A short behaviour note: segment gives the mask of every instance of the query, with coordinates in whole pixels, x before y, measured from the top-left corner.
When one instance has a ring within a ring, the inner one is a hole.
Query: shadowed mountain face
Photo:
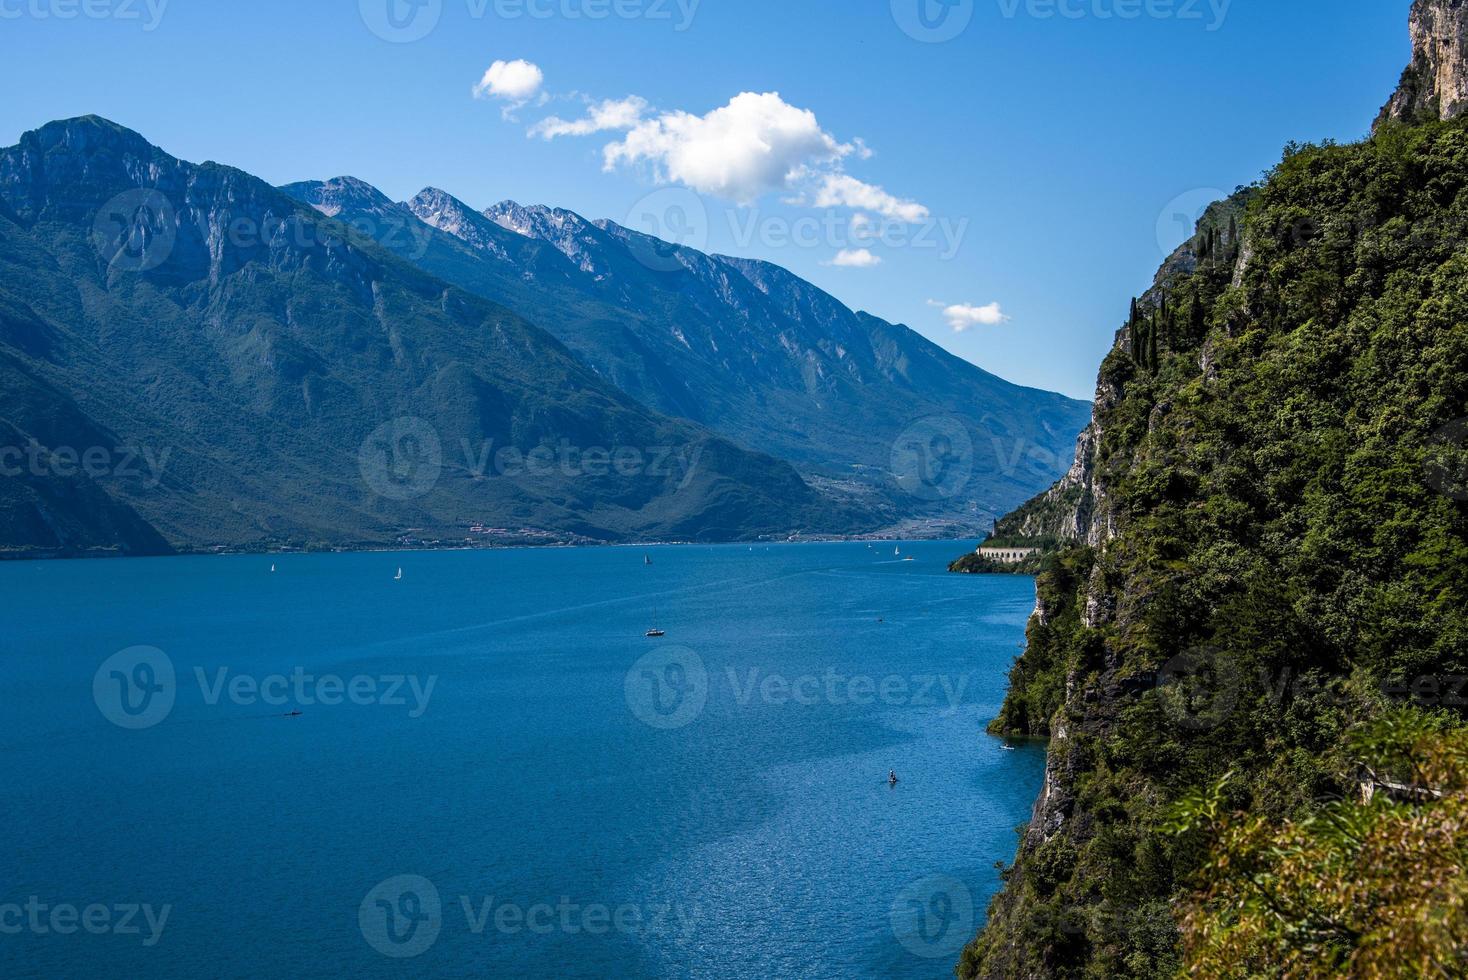
[[[1071,398],[1012,385],[950,354],[908,329],[850,309],[811,284],[770,263],[707,254],[661,241],[607,221],[590,222],[569,211],[504,202],[480,213],[441,190],[429,189],[401,206],[354,178],[283,187],[292,196],[358,227],[427,272],[513,309],[557,336],[603,379],[656,410],[702,423],[739,443],[788,460],[817,485],[837,487],[880,511],[887,526],[965,534],[986,530],[993,517],[1031,497],[1065,471],[1090,407]]]
[[[816,492],[786,463],[745,450],[699,427],[650,410],[590,371],[552,337],[505,309],[426,274],[345,225],[236,169],[179,161],[119,126],[91,117],[47,125],[0,154],[0,548],[10,554],[76,554],[105,549],[154,554],[171,548],[380,545],[399,541],[483,541],[470,527],[548,532],[548,540],[703,539],[842,532],[877,520]],[[555,279],[565,259],[548,245],[515,236],[505,246],[518,274]],[[344,185],[340,215],[368,189]]]

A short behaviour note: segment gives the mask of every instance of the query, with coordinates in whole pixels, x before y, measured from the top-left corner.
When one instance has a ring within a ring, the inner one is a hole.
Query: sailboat
[[[662,638],[666,636],[666,631],[656,626],[646,632],[645,636],[648,638]],[[655,623],[659,620],[655,609],[653,619]]]
[[[648,566],[652,565],[653,563],[649,555],[645,553],[644,558],[644,564]]]
[[[900,544],[894,548],[894,556],[901,556]]]
[[[276,565],[272,563],[270,570],[271,574],[276,573]]]
[[[396,575],[394,581],[401,581],[403,578],[403,571],[401,567],[399,567]]]

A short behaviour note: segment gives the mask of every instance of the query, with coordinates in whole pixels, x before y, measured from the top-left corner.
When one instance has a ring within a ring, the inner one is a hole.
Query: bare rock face
[[[1415,0],[1411,10],[1410,27],[1413,55],[1397,90],[1383,110],[1378,124],[1389,119],[1410,122],[1453,119],[1468,110],[1468,0]]]

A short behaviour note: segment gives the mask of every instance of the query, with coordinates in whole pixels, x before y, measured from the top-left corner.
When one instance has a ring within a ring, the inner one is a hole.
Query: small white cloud
[[[962,304],[949,305],[935,300],[929,300],[927,305],[941,309],[951,328],[956,332],[962,332],[979,325],[992,326],[1008,322],[1011,318],[1003,312],[1000,304],[996,302],[981,306]]]
[[[817,191],[814,206],[819,208],[840,207],[859,208],[876,212],[894,220],[912,223],[925,221],[931,212],[926,207],[916,202],[898,198],[879,187],[864,182],[847,174],[828,174],[823,179]]]
[[[496,99],[517,105],[525,105],[539,93],[544,82],[544,74],[540,67],[521,58],[513,61],[496,60],[473,88],[474,97],[482,99]]]
[[[613,170],[620,164],[649,163],[660,181],[681,183],[697,191],[748,204],[769,192],[784,190],[814,167],[831,167],[855,149],[822,130],[813,112],[787,104],[778,93],[742,93],[734,97],[727,105],[700,116],[680,111],[666,113],[636,125],[623,140],[608,145],[604,150],[605,170]]]
[[[854,268],[869,268],[881,264],[882,259],[866,248],[859,249],[844,249],[839,252],[832,261],[826,264],[837,267]]]
[[[620,100],[607,100],[591,105],[586,116],[579,120],[569,121],[553,116],[539,122],[530,128],[528,136],[543,138],[548,141],[563,136],[584,136],[605,131],[625,131],[633,129],[641,122],[649,106],[646,100],[636,95]]]

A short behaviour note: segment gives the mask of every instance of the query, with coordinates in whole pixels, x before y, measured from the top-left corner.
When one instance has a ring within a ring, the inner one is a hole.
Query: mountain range
[[[645,405],[706,425],[737,442],[792,462],[806,479],[865,501],[894,525],[935,525],[960,534],[980,532],[997,516],[1062,471],[1089,413],[1084,405],[1062,396],[1012,385],[945,351],[908,328],[851,310],[817,287],[770,263],[711,254],[668,243],[606,220],[590,221],[563,209],[503,202],[479,212],[443,190],[427,188],[408,202],[396,203],[358,178],[287,185],[286,193],[378,238],[381,243],[435,276],[507,306],[551,332],[601,376]],[[961,442],[966,479],[958,486],[912,490],[894,470],[894,448],[913,429],[919,438],[936,435]]]
[[[248,549],[844,536],[902,528],[977,528],[1048,482],[1089,412],[1080,402],[1003,383],[906,330],[848,309],[804,281],[768,264],[709,256],[561,211],[504,204],[480,213],[435,190],[398,205],[355,179],[277,188],[230,166],[182,162],[120,125],[91,116],[44,125],[0,155],[0,554],[25,556]]]

